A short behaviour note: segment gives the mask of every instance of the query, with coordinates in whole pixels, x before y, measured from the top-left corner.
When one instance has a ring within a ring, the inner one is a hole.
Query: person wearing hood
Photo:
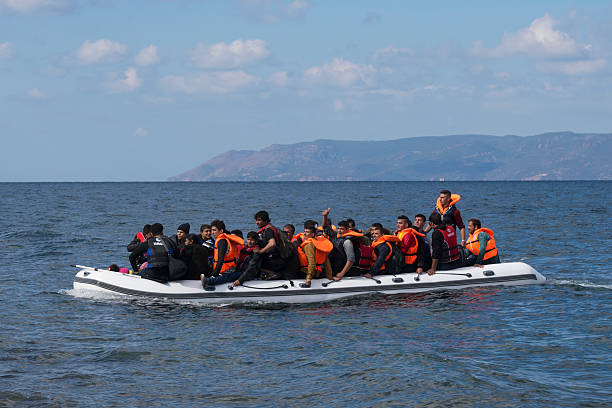
[[[185,246],[185,240],[189,233],[190,229],[190,224],[188,223],[182,223],[177,229],[177,234],[173,235],[169,238],[172,242],[175,247],[179,250]]]

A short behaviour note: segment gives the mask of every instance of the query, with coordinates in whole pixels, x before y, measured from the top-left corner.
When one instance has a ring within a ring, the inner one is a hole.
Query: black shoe
[[[205,289],[209,286],[209,284],[208,286],[209,278],[205,277],[201,280],[202,284],[202,287]]]

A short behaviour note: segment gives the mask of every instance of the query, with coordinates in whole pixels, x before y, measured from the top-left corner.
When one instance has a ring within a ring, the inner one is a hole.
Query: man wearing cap
[[[177,234],[174,235],[170,237],[170,239],[175,247],[180,251],[185,245],[185,239],[189,233],[190,229],[190,224],[188,223],[182,223],[177,229]]]

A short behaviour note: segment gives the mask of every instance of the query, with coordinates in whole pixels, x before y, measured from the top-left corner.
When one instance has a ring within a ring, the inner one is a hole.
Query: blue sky
[[[203,0],[0,0],[0,181],[116,181],[165,180],[230,149],[258,149],[274,143],[291,143],[322,138],[361,140],[472,133],[529,135],[558,130],[605,133],[612,132],[612,7],[610,1],[474,1],[462,2],[266,0],[221,1]]]

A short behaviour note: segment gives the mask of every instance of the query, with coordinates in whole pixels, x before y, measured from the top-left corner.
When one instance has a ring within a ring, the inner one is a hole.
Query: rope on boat
[[[277,289],[281,288],[288,289],[288,285],[284,284],[276,286],[270,287],[255,287],[247,285],[242,284],[241,286],[246,287],[244,288],[263,290]],[[229,285],[231,286],[228,286],[228,289],[233,290],[233,285]]]

